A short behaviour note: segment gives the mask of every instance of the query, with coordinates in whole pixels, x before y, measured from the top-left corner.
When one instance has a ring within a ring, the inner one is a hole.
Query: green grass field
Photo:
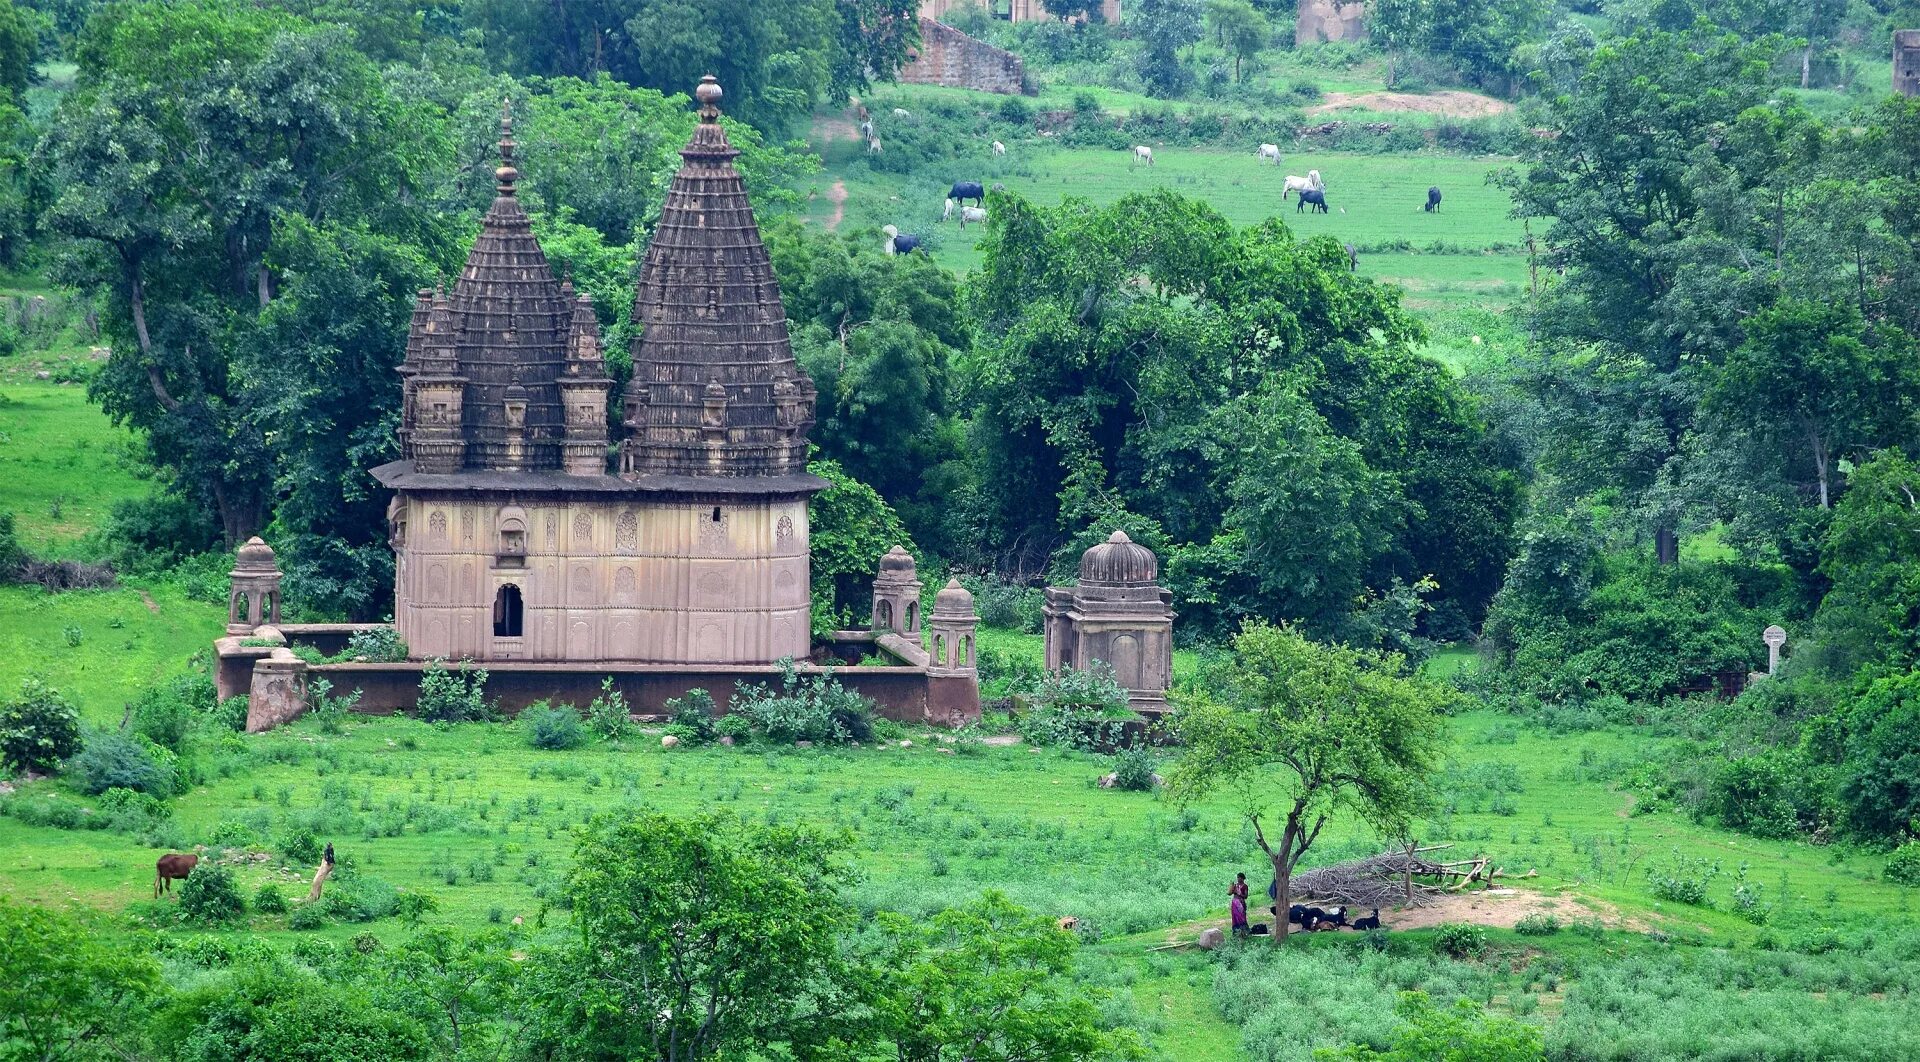
[[[14,512],[22,543],[32,552],[58,554],[105,519],[115,501],[147,493],[152,485],[140,478],[141,467],[130,451],[131,437],[109,425],[97,407],[88,402],[82,385],[11,379],[0,382],[0,512]]]

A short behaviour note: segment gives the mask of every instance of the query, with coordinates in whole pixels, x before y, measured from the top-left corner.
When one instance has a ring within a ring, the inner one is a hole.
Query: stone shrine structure
[[[1920,95],[1920,29],[1895,31],[1893,35],[1892,78],[1892,88],[1895,93],[1910,96]]]
[[[1133,542],[1123,531],[1115,530],[1108,540],[1085,551],[1081,560],[1077,586],[1047,588],[1043,613],[1046,668],[1050,671],[1089,667],[1098,660],[1112,667],[1117,683],[1128,691],[1130,706],[1147,715],[1166,711],[1165,693],[1171,682],[1172,624],[1171,593],[1157,586],[1158,562],[1152,551]]]
[[[1015,23],[1052,20],[1056,17],[1046,10],[1043,0],[922,0],[919,13],[923,19],[939,20],[952,10],[967,3],[974,3],[984,8],[990,16]],[[1108,23],[1118,23],[1121,18],[1122,0],[1101,0],[1101,17]]]
[[[645,256],[632,305],[632,377],[620,399],[618,443],[609,429],[612,388],[592,302],[551,270],[518,198],[511,115],[503,113],[496,197],[454,286],[417,294],[402,365],[401,458],[371,471],[394,494],[387,511],[395,565],[395,626],[409,653],[404,661],[344,657],[354,635],[382,624],[280,624],[280,576],[272,549],[256,537],[238,550],[226,636],[215,642],[217,695],[249,697],[248,730],[268,730],[307,709],[309,679],[322,677],[365,712],[405,711],[416,703],[423,672],[441,661],[472,660],[487,670],[486,697],[510,712],[540,700],[585,706],[607,680],[643,714],[696,687],[722,698],[738,684],[775,681],[789,658],[805,674],[852,661],[839,678],[895,720],[960,725],[980,716],[971,595],[953,585],[937,596],[932,625],[937,655],[921,645],[920,586],[912,557],[897,548],[879,561],[873,630],[839,632],[817,647],[811,631],[809,498],[828,484],[805,470],[816,388],[794,359],[778,287],[720,119],[721,89],[710,76],[695,90],[700,114]],[[317,665],[292,652],[296,646],[335,656]]]
[[[283,576],[277,567],[277,559],[272,549],[259,536],[253,536],[237,552],[235,568],[230,572],[230,598],[227,630],[229,634],[245,635],[262,625],[278,625],[281,620],[281,601],[280,588]]]
[[[404,363],[403,458],[373,471],[394,493],[389,515],[396,560],[395,624],[416,658],[759,665],[808,655],[810,619],[807,498],[826,484],[804,470],[815,387],[792,356],[782,302],[719,116],[720,88],[708,78],[698,89],[701,118],[672,184],[639,278],[631,318],[643,327],[631,348],[634,376],[624,395],[618,476],[608,470],[608,378],[592,303],[552,273],[516,196],[511,118],[503,118],[498,193],[453,291],[420,293]]]
[[[922,17],[920,21],[920,44],[909,53],[909,61],[898,70],[897,79],[902,83],[935,85],[1015,95],[1025,92],[1024,62],[1015,54],[987,43],[934,19]]]
[[[1368,36],[1365,22],[1366,8],[1364,0],[1298,0],[1296,12],[1295,46],[1329,42],[1365,40]]]

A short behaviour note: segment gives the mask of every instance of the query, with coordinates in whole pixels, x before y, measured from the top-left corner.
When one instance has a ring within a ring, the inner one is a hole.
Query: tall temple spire
[[[779,291],[734,159],[738,157],[719,121],[722,89],[710,75],[695,90],[700,120],[685,148],[642,268],[631,317],[641,328],[631,347],[634,373],[625,395],[621,473],[626,476],[673,475],[756,477],[800,475],[805,473],[807,431],[813,421],[814,385],[794,359]]]

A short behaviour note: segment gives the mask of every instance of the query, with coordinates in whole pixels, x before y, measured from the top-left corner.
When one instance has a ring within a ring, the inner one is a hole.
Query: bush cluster
[[[1111,667],[1101,662],[1088,669],[1068,669],[1044,674],[1032,696],[1032,706],[1017,719],[1020,733],[1032,743],[1098,751],[1119,747],[1129,725],[1140,722],[1140,716],[1129,708],[1126,691],[1118,685]]]
[[[801,740],[832,744],[870,740],[873,734],[874,705],[871,700],[842,686],[832,672],[801,675],[791,658],[781,660],[779,686],[739,684],[730,703],[729,716],[739,716],[769,740],[783,743]]]
[[[0,703],[0,759],[8,769],[19,771],[46,771],[81,748],[81,736],[78,712],[66,698],[38,677],[23,679],[19,698]]]
[[[435,659],[428,662],[423,672],[416,707],[418,717],[424,721],[436,723],[451,723],[488,720],[495,717],[494,707],[485,697],[484,689],[488,675],[485,669],[474,667],[470,661],[463,660],[450,669],[444,659]]]
[[[201,922],[225,922],[239,919],[246,914],[246,902],[239,889],[232,871],[226,866],[203,858],[179,887],[179,908],[187,918]]]
[[[527,707],[519,714],[518,722],[531,747],[549,750],[566,750],[578,748],[587,742],[589,734],[577,711],[566,705],[555,706],[544,700]]]

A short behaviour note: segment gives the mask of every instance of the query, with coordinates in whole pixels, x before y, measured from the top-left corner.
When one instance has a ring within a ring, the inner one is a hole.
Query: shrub
[[[373,921],[393,914],[398,907],[399,893],[390,883],[373,876],[357,872],[342,865],[329,882],[320,903],[321,910],[328,916],[356,922]]]
[[[1143,744],[1135,744],[1116,753],[1113,759],[1113,770],[1116,788],[1133,791],[1149,791],[1154,788],[1159,760],[1151,748]]]
[[[751,736],[752,722],[744,716],[728,714],[720,717],[714,721],[714,730],[716,738],[723,737],[732,737],[736,742]],[[876,720],[876,726],[886,720]]]
[[[1519,919],[1514,926],[1515,933],[1527,936],[1549,936],[1558,932],[1561,928],[1559,921],[1552,915],[1544,913],[1534,913]]]
[[[586,716],[586,726],[593,733],[605,740],[619,740],[633,736],[638,730],[631,717],[630,709],[623,696],[614,686],[612,677],[608,676],[603,679],[600,694],[589,704]]]
[[[15,770],[47,771],[59,761],[72,755],[82,746],[78,713],[64,696],[40,679],[30,676],[22,682],[19,699],[0,703],[0,758],[6,766]]]
[[[244,732],[249,708],[249,698],[245,695],[237,695],[218,702],[209,714],[209,719],[216,728],[234,732]]]
[[[346,717],[358,704],[363,692],[356,688],[351,694],[341,697],[332,696],[332,682],[324,677],[312,681],[309,685],[310,714],[316,719],[322,733],[337,734],[343,730]]]
[[[1896,849],[1890,856],[1885,867],[1884,875],[1887,880],[1906,886],[1920,887],[1920,841],[1911,841]]]
[[[19,543],[17,535],[15,515],[10,512],[0,512],[0,582],[10,581],[17,577],[17,571],[28,558],[28,554]]]
[[[1707,898],[1707,890],[1710,883],[1720,872],[1719,865],[1703,857],[1685,857],[1675,851],[1673,864],[1663,867],[1649,868],[1648,875],[1649,889],[1656,898],[1697,906],[1711,906]]]
[[[223,865],[202,859],[179,887],[179,908],[188,918],[203,922],[221,922],[234,920],[244,916],[246,905],[231,870]]]
[[[281,854],[288,862],[298,865],[317,864],[321,856],[321,845],[313,833],[307,829],[291,828],[282,837],[279,843]]]
[[[519,722],[530,746],[550,750],[567,750],[577,748],[586,742],[588,734],[577,713],[568,706],[553,706],[542,700],[520,712]]]
[[[87,735],[83,749],[66,762],[66,770],[82,790],[91,795],[116,787],[164,796],[172,790],[173,770],[156,761],[155,747],[121,731],[95,730]]]
[[[395,901],[395,915],[410,924],[418,924],[425,916],[438,910],[438,901],[430,894],[417,891],[400,892]]]
[[[1037,744],[1058,745],[1087,750],[1117,747],[1127,725],[1141,718],[1127,706],[1127,694],[1115,681],[1112,669],[1101,661],[1088,670],[1066,669],[1043,676],[1034,707],[1019,718],[1019,729],[1024,737]]]
[[[1485,951],[1488,941],[1485,927],[1472,923],[1444,923],[1436,927],[1435,948],[1441,953],[1455,958],[1464,959],[1476,957]]]
[[[196,720],[214,706],[214,687],[210,677],[196,672],[188,672],[176,676],[167,682],[147,688],[132,705],[129,722],[132,731],[155,744],[177,752],[181,750]]]
[[[321,905],[316,903],[302,905],[294,909],[289,916],[288,925],[291,930],[308,931],[323,928],[326,924],[326,917]]]
[[[1031,633],[1040,630],[1045,595],[1039,589],[1005,581],[997,577],[981,578],[969,576],[961,578],[962,583],[974,596],[977,614],[983,626]]]
[[[855,740],[869,740],[872,735],[873,702],[841,686],[831,671],[801,676],[790,657],[780,661],[781,677],[778,690],[765,685],[738,684],[729,711],[749,720],[754,729],[776,742],[803,740],[827,743],[843,743]]]
[[[670,699],[665,704],[671,724],[683,728],[694,741],[707,742],[716,737],[716,705],[710,694],[703,689],[696,688],[688,691],[684,696]]]
[[[381,626],[355,632],[349,639],[345,647],[335,659],[376,663],[402,662],[408,658],[408,647],[395,628],[390,626]]]
[[[284,914],[288,909],[288,904],[278,884],[270,882],[260,886],[256,893],[253,906],[256,911],[265,914]]]
[[[450,670],[445,660],[437,658],[428,662],[423,672],[416,709],[419,718],[428,722],[459,722],[487,720],[494,717],[493,709],[483,694],[488,672],[464,660]]]

